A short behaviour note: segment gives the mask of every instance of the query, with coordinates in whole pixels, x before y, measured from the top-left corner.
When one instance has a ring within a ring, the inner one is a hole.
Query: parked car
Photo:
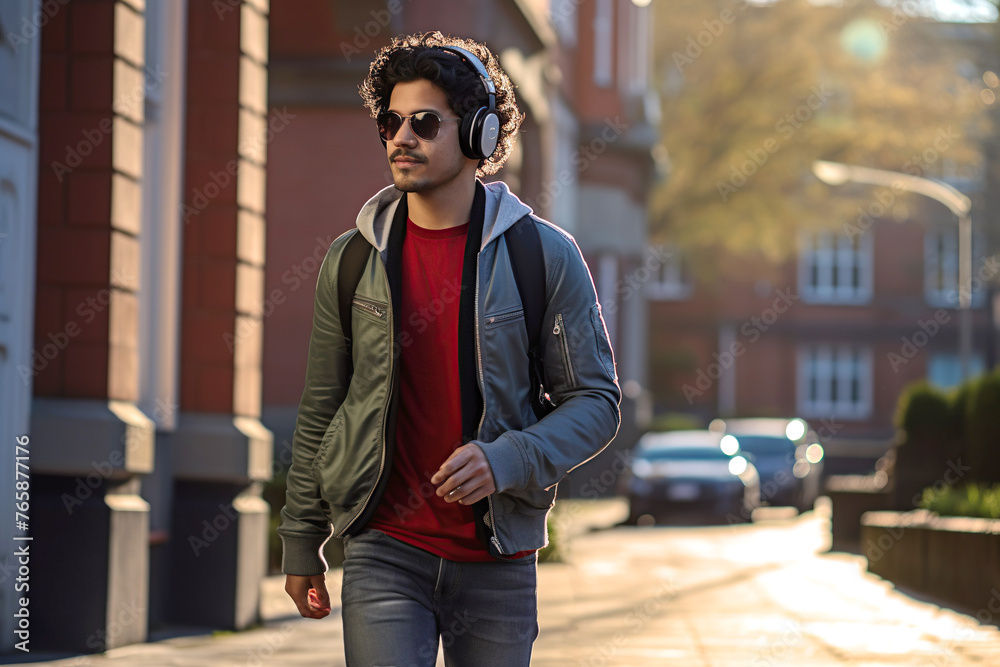
[[[824,452],[815,435],[805,420],[774,418],[716,420],[710,428],[735,437],[741,450],[752,453],[760,479],[761,503],[772,506],[793,506],[800,512],[811,510],[820,493]]]
[[[648,433],[642,436],[632,452],[630,469],[622,476],[619,492],[628,499],[630,508],[628,523],[635,524],[645,515],[650,515],[655,523],[672,516],[687,519],[707,517],[737,523],[748,521],[753,508],[759,504],[758,475],[750,454],[734,449],[727,452],[723,448],[723,434],[700,430]]]

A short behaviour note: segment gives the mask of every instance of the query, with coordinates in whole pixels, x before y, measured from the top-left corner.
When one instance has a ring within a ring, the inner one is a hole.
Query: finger
[[[325,575],[317,575],[312,577],[310,582],[314,588],[310,588],[310,593],[316,598],[321,608],[330,609],[330,599],[326,583]]]
[[[438,496],[448,499],[457,499],[454,494],[459,493],[458,487],[464,486],[474,481],[474,472],[470,468],[466,467],[457,471],[445,480],[438,488],[436,492]]]
[[[495,492],[496,488],[491,475],[485,475],[482,484],[473,489],[459,501],[463,504],[470,505],[480,501]]]
[[[474,501],[467,500],[472,496],[478,492],[483,486],[486,481],[481,478],[472,478],[451,494],[445,496],[446,502],[459,502],[462,504],[470,504]],[[479,497],[486,497],[484,495]]]
[[[431,477],[431,482],[435,484],[439,484],[444,481],[455,472],[463,467],[468,461],[470,454],[467,450],[465,445],[455,450],[441,465],[438,471]]]
[[[313,609],[309,603],[306,595],[303,595],[299,598],[294,600],[297,608],[301,616],[308,618],[322,618],[329,614],[329,612],[316,609]]]
[[[317,593],[315,589],[309,589],[309,604],[312,609],[317,610],[330,610],[330,606],[328,598],[324,603],[323,597],[327,597]]]

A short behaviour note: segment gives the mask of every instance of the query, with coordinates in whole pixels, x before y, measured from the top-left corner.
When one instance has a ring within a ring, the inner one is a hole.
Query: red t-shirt
[[[471,506],[455,502],[449,503],[436,494],[437,486],[429,481],[441,465],[463,442],[458,360],[458,321],[462,271],[468,224],[441,230],[423,228],[408,220],[402,251],[402,278],[398,372],[400,376],[395,454],[385,493],[367,526],[447,559],[466,562],[495,560],[476,536],[474,512]],[[510,557],[528,555],[529,550]]]

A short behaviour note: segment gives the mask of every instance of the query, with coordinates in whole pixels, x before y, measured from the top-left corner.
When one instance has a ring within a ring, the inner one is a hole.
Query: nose
[[[403,118],[403,122],[393,138],[392,143],[397,146],[409,146],[411,147],[417,145],[417,138],[410,128],[410,118]]]

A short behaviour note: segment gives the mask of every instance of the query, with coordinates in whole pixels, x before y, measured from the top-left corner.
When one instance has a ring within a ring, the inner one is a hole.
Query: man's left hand
[[[482,449],[474,443],[468,443],[455,450],[432,477],[431,483],[439,485],[436,494],[449,502],[459,501],[462,505],[470,505],[495,492],[496,488],[491,467]]]

